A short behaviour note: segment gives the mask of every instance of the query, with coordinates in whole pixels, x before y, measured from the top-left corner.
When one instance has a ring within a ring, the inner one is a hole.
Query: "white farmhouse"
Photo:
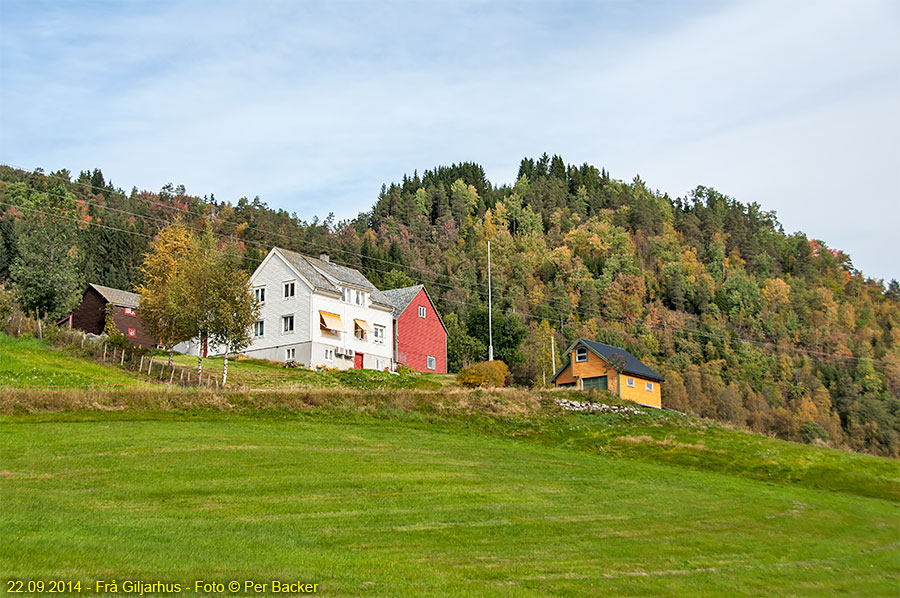
[[[254,296],[261,305],[260,319],[253,325],[253,342],[243,353],[251,357],[280,361],[294,361],[311,367],[325,366],[343,369],[360,368],[383,370],[392,368],[393,343],[392,326],[392,305],[380,302],[376,287],[357,270],[331,263],[326,253],[314,258],[276,247],[272,249],[249,279]]]

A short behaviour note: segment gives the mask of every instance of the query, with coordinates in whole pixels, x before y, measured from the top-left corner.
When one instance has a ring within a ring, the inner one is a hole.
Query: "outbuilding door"
[[[364,357],[363,353],[356,352],[354,355],[354,368],[357,369],[362,369],[363,367],[363,357]]]
[[[593,389],[608,390],[608,378],[609,377],[605,376],[583,379],[583,388],[588,389],[595,388]]]

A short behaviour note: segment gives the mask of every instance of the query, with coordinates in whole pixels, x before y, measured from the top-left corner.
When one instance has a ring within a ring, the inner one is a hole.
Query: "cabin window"
[[[645,382],[645,390],[651,392],[653,392],[654,388],[654,386],[652,382]]]
[[[580,347],[576,349],[575,356],[575,361],[580,363],[588,361],[588,352],[587,348]]]
[[[284,291],[283,298],[287,299],[295,297],[295,282],[291,281],[292,282],[285,282],[283,286]]]
[[[384,344],[385,340],[385,327],[383,326],[375,325],[373,331],[373,339],[376,344]]]
[[[419,306],[418,311],[420,319],[421,318],[426,318],[426,307],[424,306]]]
[[[128,337],[132,337],[132,338],[136,336],[136,329],[134,328],[128,328],[128,329],[127,333]]]
[[[262,337],[264,334],[264,320],[259,320],[254,323],[253,328],[253,337]]]
[[[324,351],[324,357],[326,361],[332,361],[334,360],[334,356],[335,354],[334,349],[330,348],[326,348]]]
[[[132,316],[136,316],[135,308],[127,307],[124,310],[125,315]]]
[[[285,351],[285,361],[293,361],[295,358],[295,348],[287,348]]]
[[[635,386],[635,379],[633,378],[626,378],[626,383],[628,387],[634,388]]]
[[[265,287],[254,288],[254,297],[257,303],[262,304],[265,302]]]
[[[290,333],[294,331],[294,315],[293,314],[289,315],[282,316],[283,328],[283,333]]]
[[[436,358],[433,356],[427,356],[427,369],[431,370],[435,370],[436,368]]]

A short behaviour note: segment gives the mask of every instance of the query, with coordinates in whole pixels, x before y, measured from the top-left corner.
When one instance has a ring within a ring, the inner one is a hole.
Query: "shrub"
[[[471,388],[482,387],[500,387],[509,385],[509,369],[503,361],[496,360],[477,363],[469,366],[463,367],[457,375],[457,384],[463,386]]]
[[[800,428],[799,434],[802,441],[808,444],[812,443],[816,440],[827,441],[828,437],[827,433],[823,427],[819,424],[808,419]]]

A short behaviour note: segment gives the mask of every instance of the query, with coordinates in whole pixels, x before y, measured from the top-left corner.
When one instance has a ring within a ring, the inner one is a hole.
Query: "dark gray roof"
[[[394,317],[399,316],[424,286],[420,284],[402,288],[373,292],[373,301],[377,293],[379,296],[379,300],[384,302],[394,308]]]
[[[621,348],[582,338],[577,340],[601,356],[612,363],[623,360],[625,365],[623,372],[632,374],[645,379],[663,382],[664,378],[639,360],[627,351]]]
[[[303,256],[312,266],[327,276],[335,279],[341,283],[364,289],[371,292],[377,290],[375,286],[363,275],[358,270],[313,257]]]
[[[340,293],[340,289],[329,280],[310,263],[308,257],[295,252],[280,248],[277,249],[285,258],[315,289],[328,290],[334,292]]]
[[[130,292],[94,284],[88,285],[99,293],[105,299],[112,304],[124,307],[137,308],[140,302],[140,295]]]
[[[387,302],[372,283],[358,270],[313,257],[304,255],[288,250],[276,248],[288,261],[316,290],[325,290],[340,294],[341,290],[335,282],[368,291],[371,295],[372,302],[383,307],[393,307],[391,303]]]

